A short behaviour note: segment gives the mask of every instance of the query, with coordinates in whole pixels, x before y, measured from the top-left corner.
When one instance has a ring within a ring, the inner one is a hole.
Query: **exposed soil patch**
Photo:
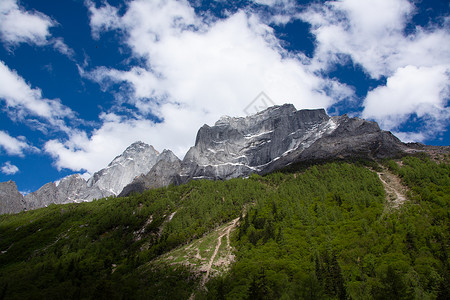
[[[406,194],[408,190],[401,182],[401,180],[399,177],[392,173],[384,167],[382,172],[377,172],[378,176],[383,184],[386,194],[386,199],[389,207],[393,208],[397,208],[404,204],[407,200]]]
[[[234,257],[231,253],[230,238],[230,234],[231,230],[235,227],[239,219],[237,218],[230,222],[227,227],[223,228],[219,234],[215,248],[213,253],[211,257],[205,270],[206,272],[202,280],[201,285],[203,288],[209,277],[213,264],[216,258],[222,243],[222,239],[225,235],[227,242],[226,249],[226,256],[220,255],[220,256],[216,263],[216,265],[220,266],[225,265],[229,265],[232,261]]]

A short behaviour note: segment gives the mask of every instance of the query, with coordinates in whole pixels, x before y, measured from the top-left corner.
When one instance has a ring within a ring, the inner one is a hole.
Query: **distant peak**
[[[149,147],[149,145],[141,141],[137,141],[133,143],[127,148],[138,147]]]
[[[159,152],[155,150],[153,146],[151,145],[149,145],[141,141],[137,141],[128,146],[124,152],[125,155],[125,153],[134,152],[139,152],[142,150],[146,151],[147,150],[152,150],[158,153],[159,155]]]
[[[225,115],[223,117],[222,115],[218,121],[216,121],[215,126],[228,125],[233,118],[229,116]]]
[[[277,105],[271,106],[262,111],[259,112],[254,115],[260,115],[269,114],[275,111],[279,110],[285,112],[293,112],[297,111],[294,105],[292,104],[285,104],[281,105]]]
[[[168,149],[164,149],[162,153],[159,155],[158,160],[158,161],[162,160],[169,161],[179,161],[179,159],[172,151]]]

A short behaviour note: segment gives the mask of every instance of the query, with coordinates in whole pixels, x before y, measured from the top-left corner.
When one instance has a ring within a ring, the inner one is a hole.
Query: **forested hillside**
[[[5,299],[140,299],[279,299],[449,299],[449,260],[448,255],[450,187],[450,169],[448,157],[438,163],[424,157],[406,157],[400,161],[366,162],[334,162],[305,167],[299,166],[265,176],[253,175],[246,179],[234,179],[227,181],[192,181],[188,184],[151,190],[130,197],[101,199],[90,203],[59,205],[13,215],[0,215],[0,298]],[[218,227],[239,217],[234,231],[227,227],[235,258],[228,271],[208,278],[194,266],[186,263],[170,263],[160,258],[211,234]],[[399,177],[407,192],[407,201],[398,207],[392,204],[378,175],[385,168]]]

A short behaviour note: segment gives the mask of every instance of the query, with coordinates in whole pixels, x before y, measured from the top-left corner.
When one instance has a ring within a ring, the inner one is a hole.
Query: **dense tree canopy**
[[[278,172],[265,176],[253,175],[249,178],[224,181],[193,181],[185,185],[156,189],[124,198],[107,198],[88,203],[58,205],[14,215],[0,215],[0,299],[75,298],[125,298],[188,299],[194,292],[197,299],[378,299],[449,299],[449,263],[448,258],[450,186],[450,168],[447,162],[438,164],[425,157],[405,157],[401,162],[387,161],[381,162],[398,176],[409,189],[407,202],[400,207],[388,209],[383,185],[373,170],[378,164],[338,162],[315,165],[301,171]],[[206,234],[218,226],[240,216],[240,222],[232,237],[236,260],[227,274],[209,280],[205,289],[196,290],[202,277],[192,268],[155,263],[157,257]]]

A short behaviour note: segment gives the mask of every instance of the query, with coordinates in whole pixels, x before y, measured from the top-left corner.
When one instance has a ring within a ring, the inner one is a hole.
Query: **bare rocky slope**
[[[334,158],[357,157],[377,158],[382,157],[391,157],[407,151],[407,146],[389,132],[382,131],[376,123],[357,118],[350,118],[346,116],[329,117],[323,109],[309,110],[296,110],[294,106],[289,104],[269,108],[262,112],[245,118],[236,118],[224,117],[211,127],[205,125],[199,130],[195,145],[188,152],[183,161],[182,177],[184,181],[200,178],[219,179],[225,179],[244,176],[254,173],[264,174],[299,161],[322,160]]]
[[[105,168],[97,172],[87,181],[77,174],[68,176],[57,183],[48,183],[37,191],[20,198],[11,183],[1,183],[0,188],[0,213],[15,212],[43,207],[53,203],[64,203],[86,201],[109,196],[125,196],[143,191],[147,189],[182,183],[197,179],[223,180],[238,177],[245,177],[252,173],[265,174],[298,162],[320,161],[341,158],[361,158],[372,159],[393,157],[412,152],[425,151],[427,146],[409,145],[403,143],[389,132],[381,130],[377,123],[358,118],[351,118],[346,115],[329,117],[324,109],[306,110],[297,110],[291,103],[280,106],[274,106],[256,114],[245,117],[223,117],[212,126],[204,125],[199,129],[194,146],[190,148],[182,161],[169,150],[165,150],[160,154],[151,146],[141,142],[135,142]]]
[[[134,178],[143,174],[147,174],[157,162],[162,163],[167,157],[166,153],[159,154],[153,147],[142,142],[135,142],[126,149],[122,154],[118,156],[105,168],[95,173],[87,181],[78,174],[74,174],[66,177],[57,182],[51,182],[46,184],[36,191],[28,194],[24,197],[18,192],[14,183],[9,182],[0,184],[0,213],[15,213],[25,210],[35,209],[47,206],[51,204],[59,204],[76,202],[89,201],[119,194],[125,186],[131,183]]]
[[[25,209],[25,203],[24,199],[22,195],[18,190],[16,185],[13,181],[6,182],[0,182],[0,214],[17,213]]]
[[[403,143],[390,133],[380,129],[377,123],[357,118],[352,118],[345,116],[329,117],[323,109],[309,110],[296,110],[294,106],[290,104],[280,106],[274,106],[252,116],[235,118],[224,116],[212,126],[204,125],[199,129],[195,144],[187,153],[181,163],[177,162],[166,166],[163,172],[154,172],[136,179],[122,191],[121,196],[126,196],[134,192],[138,192],[161,185],[157,184],[163,177],[165,183],[178,183],[198,179],[222,180],[238,177],[244,177],[253,173],[264,174],[300,161],[315,161],[350,157],[373,158],[392,157],[411,150]]]

